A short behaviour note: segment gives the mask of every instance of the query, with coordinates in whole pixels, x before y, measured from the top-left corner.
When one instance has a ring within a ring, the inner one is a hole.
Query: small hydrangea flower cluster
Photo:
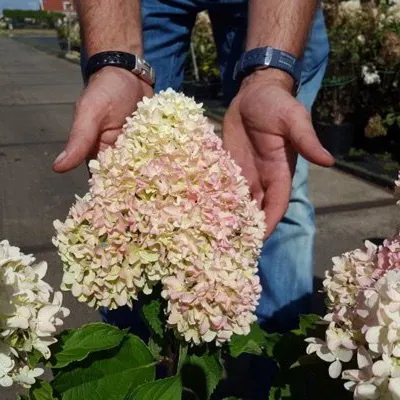
[[[327,272],[323,285],[328,298],[330,312],[323,318],[328,324],[325,341],[315,338],[305,339],[309,344],[307,348],[307,354],[315,353],[323,360],[330,363],[329,373],[332,378],[341,377],[346,380],[345,387],[354,393],[354,399],[366,399],[399,400],[400,396],[400,233],[392,238],[386,239],[382,245],[378,247],[369,242],[365,242],[365,249],[348,252],[333,259],[334,265],[332,272]],[[355,358],[359,369],[342,370],[342,363],[347,363]],[[399,186],[400,182],[395,182]]]
[[[363,65],[361,73],[364,83],[367,85],[379,84],[381,83],[381,79],[379,74],[375,66],[373,65]]]
[[[233,333],[246,334],[255,318],[254,314],[261,289],[256,266],[266,227],[263,214],[250,198],[249,189],[238,167],[223,148],[221,140],[214,134],[213,127],[204,116],[202,108],[194,100],[168,89],[150,99],[146,98],[139,104],[137,110],[127,122],[114,147],[104,151],[89,165],[92,174],[89,193],[82,198],[78,198],[65,222],[55,221],[57,235],[54,240],[64,265],[63,290],[71,290],[74,296],[93,307],[105,307],[112,309],[126,305],[131,306],[139,293],[150,294],[157,283],[162,283],[162,295],[168,302],[168,324],[178,336],[196,344],[214,341],[219,345],[228,340]]]
[[[43,370],[39,368],[30,368],[28,361],[28,354],[35,350],[39,351],[47,360],[50,356],[49,346],[57,341],[52,335],[56,332],[56,327],[63,324],[62,318],[67,317],[70,311],[62,306],[62,295],[59,291],[55,293],[51,302],[52,289],[43,279],[47,270],[46,262],[35,263],[35,258],[30,255],[24,255],[19,248],[11,246],[8,241],[1,241],[0,246],[0,386],[7,387],[15,383],[28,387],[35,383],[35,378],[42,374]]]
[[[356,18],[362,11],[362,7],[360,1],[361,0],[346,0],[348,1],[343,1],[339,3],[339,15],[343,18]]]

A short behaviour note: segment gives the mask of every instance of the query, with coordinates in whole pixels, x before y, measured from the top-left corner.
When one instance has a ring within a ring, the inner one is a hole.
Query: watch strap
[[[107,51],[98,53],[89,58],[85,72],[87,78],[104,67],[109,66],[117,67],[125,69],[135,74],[152,86],[155,84],[155,72],[149,63],[146,62],[143,58],[130,53],[118,51]]]
[[[236,64],[234,72],[234,80],[241,80],[248,75],[258,69],[269,68],[275,68],[283,71],[291,75],[295,81],[296,91],[297,91],[300,84],[302,68],[302,62],[291,54],[281,50],[270,47],[264,47],[262,48],[258,48],[245,52],[241,57]]]

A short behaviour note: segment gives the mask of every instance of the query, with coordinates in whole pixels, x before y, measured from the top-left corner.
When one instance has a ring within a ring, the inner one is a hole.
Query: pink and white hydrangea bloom
[[[103,306],[112,309],[126,305],[131,306],[139,293],[150,294],[157,283],[162,285],[162,295],[168,302],[168,324],[181,337],[196,344],[213,341],[220,344],[230,339],[233,333],[246,334],[253,320],[261,289],[257,275],[257,262],[266,228],[263,214],[251,198],[248,186],[239,168],[223,148],[221,139],[216,136],[200,105],[182,94],[167,90],[149,99],[144,97],[137,110],[127,121],[114,147],[106,149],[89,165],[92,174],[89,193],[76,201],[65,222],[55,221],[57,234],[54,240],[64,265],[63,290],[70,290],[77,299],[95,308]]]
[[[332,272],[327,272],[323,286],[328,298],[328,314],[323,318],[328,324],[325,341],[317,338],[308,338],[307,354],[316,353],[319,358],[330,363],[329,373],[332,378],[342,377],[346,382],[344,387],[354,393],[354,399],[400,400],[400,233],[385,240],[382,245],[376,246],[369,242],[365,242],[365,248],[351,251],[333,259],[334,265]],[[358,369],[349,369],[342,371],[343,364],[349,363],[357,355]],[[400,187],[400,180],[395,184]]]
[[[22,254],[19,248],[11,246],[8,241],[1,241],[0,246],[0,386],[10,387],[14,382],[28,388],[35,383],[35,378],[43,373],[43,369],[30,367],[26,356],[34,350],[39,351],[47,360],[51,355],[49,346],[57,341],[53,336],[57,327],[63,324],[62,318],[66,317],[69,313],[68,309],[62,307],[62,292],[55,292],[51,301],[53,289],[43,279],[47,270],[47,264],[43,262],[35,263],[34,256]]]

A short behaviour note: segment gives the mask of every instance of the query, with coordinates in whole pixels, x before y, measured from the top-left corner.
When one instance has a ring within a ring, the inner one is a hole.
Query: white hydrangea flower
[[[326,334],[326,341],[316,338],[308,338],[307,354],[316,353],[319,358],[330,363],[329,373],[332,378],[340,377],[343,363],[351,360],[353,355],[357,350],[357,359],[358,369],[348,369],[343,372],[342,379],[346,380],[345,388],[354,393],[354,399],[400,400],[400,233],[385,240],[379,247],[367,242],[365,250],[356,250],[335,258],[332,272],[327,273],[324,288],[328,296],[328,313],[324,318],[329,324]]]
[[[59,291],[55,293],[51,301],[52,288],[43,279],[47,270],[46,262],[35,263],[35,258],[30,255],[26,255],[20,252],[19,248],[11,246],[8,241],[1,241],[0,246],[0,386],[9,387],[15,382],[27,388],[34,383],[36,378],[42,374],[43,370],[39,368],[31,368],[27,359],[27,354],[35,349],[41,353],[47,359],[51,356],[49,346],[57,341],[52,335],[56,332],[56,327],[63,324],[62,318],[66,317],[69,313],[68,309],[62,307],[62,295]]]
[[[342,362],[348,363],[353,357],[354,351],[357,347],[353,338],[346,332],[340,329],[331,328],[326,331],[326,342],[317,338],[309,338],[305,340],[310,344],[307,347],[307,354],[316,353],[318,357],[327,362],[331,363],[329,370],[329,374],[331,378],[335,379],[339,377],[342,371]]]
[[[361,346],[358,351],[357,358],[358,370],[347,370],[343,372],[343,378],[349,381],[345,383],[345,388],[354,393],[354,399],[363,400],[373,399],[390,400],[400,400],[400,368],[397,361],[385,355],[382,360],[374,362],[371,356],[365,347]]]
[[[376,318],[375,325],[367,329],[365,337],[370,349],[374,352],[380,354],[384,353],[390,355],[400,358],[400,271],[390,271],[376,283],[375,288],[378,295],[374,309]]]
[[[361,34],[357,36],[357,40],[362,44],[365,44],[366,40],[364,35]]]
[[[350,0],[346,1],[340,2],[339,7],[339,14],[341,17],[348,18],[355,18],[362,11],[362,7],[360,1],[361,0]]]
[[[182,94],[169,89],[139,103],[136,111],[127,121],[114,147],[101,152],[89,165],[92,173],[89,193],[73,205],[65,222],[55,221],[57,233],[53,241],[57,247],[64,266],[64,275],[61,289],[69,291],[80,301],[96,308],[101,307],[112,309],[127,305],[131,308],[140,293],[149,295],[157,284],[162,286],[162,296],[167,302],[167,325],[177,336],[197,345],[213,341],[218,345],[228,342],[233,334],[247,334],[256,318],[255,313],[262,286],[257,275],[257,265],[265,231],[265,216],[251,197],[249,187],[239,168],[226,150],[205,116],[200,104]]]
[[[366,65],[362,66],[362,77],[366,85],[380,84],[381,83],[381,79],[379,74],[375,66],[371,65]]]

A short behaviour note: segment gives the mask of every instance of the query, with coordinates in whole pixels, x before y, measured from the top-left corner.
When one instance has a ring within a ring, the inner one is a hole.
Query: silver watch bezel
[[[156,76],[155,71],[151,66],[143,57],[137,56],[136,55],[135,67],[130,71],[152,86],[154,86],[156,81]]]

